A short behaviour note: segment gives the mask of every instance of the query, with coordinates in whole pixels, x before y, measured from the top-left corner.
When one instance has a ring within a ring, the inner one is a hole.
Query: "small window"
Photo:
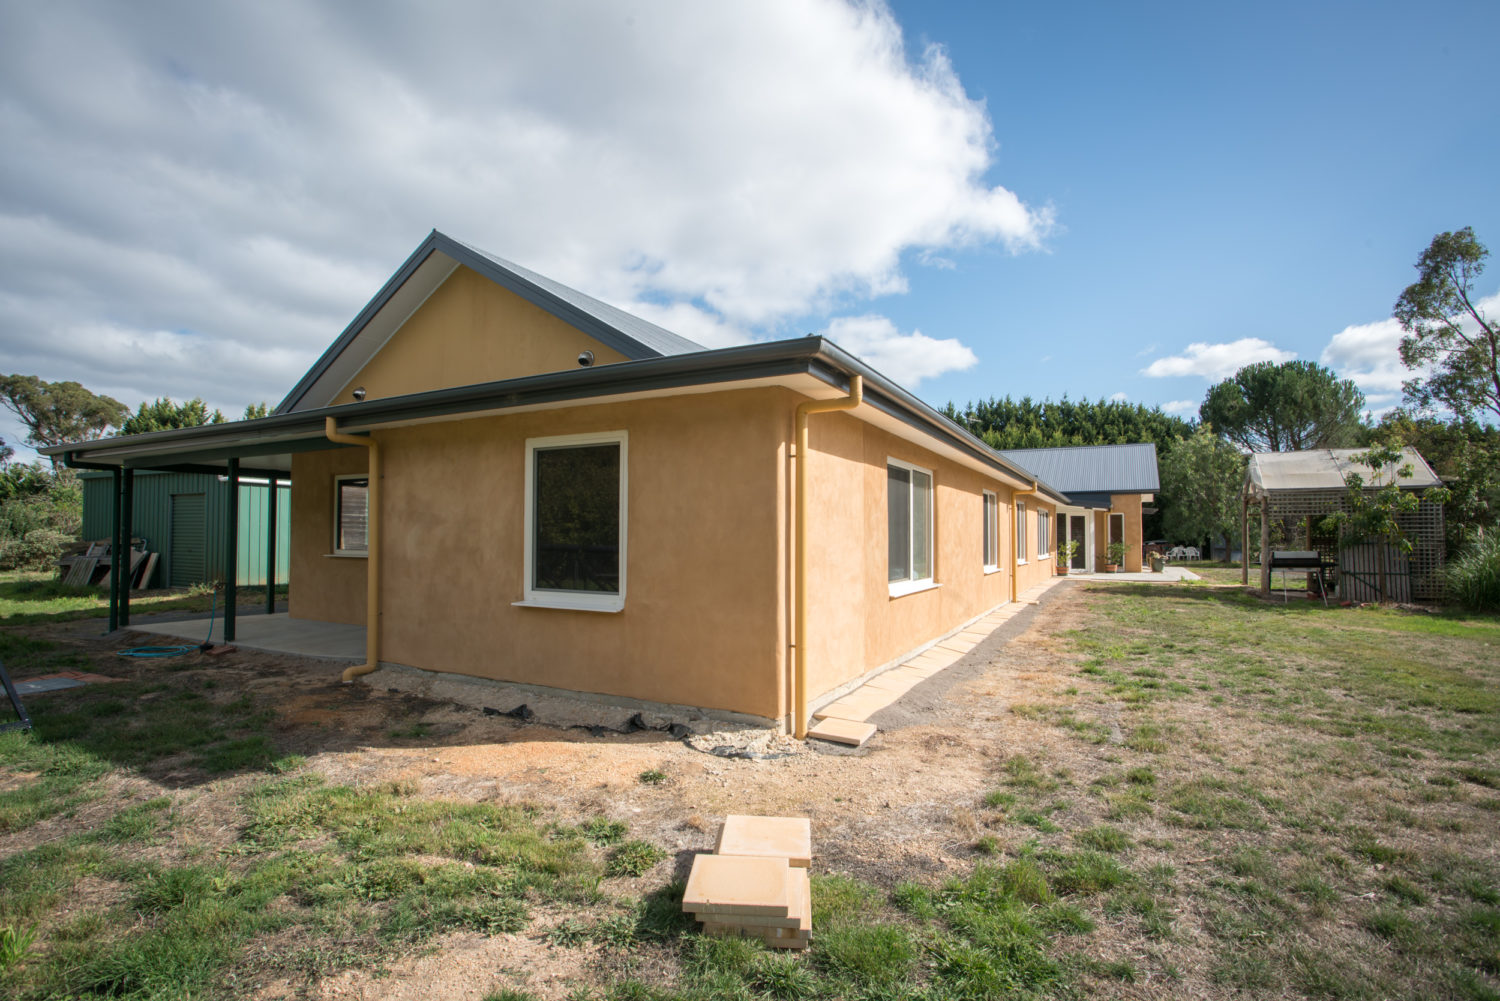
[[[1050,553],[1049,549],[1051,513],[1044,510],[1038,510],[1038,541],[1037,554],[1039,559],[1047,557]]]
[[[525,604],[603,611],[620,611],[623,607],[625,576],[627,436],[622,432],[529,439],[527,443],[526,496]]]
[[[983,491],[983,565],[986,570],[997,569],[999,561],[998,554],[998,499],[995,493],[988,491]]]
[[[932,473],[927,470],[890,460],[888,464],[888,577],[893,595],[911,589],[912,584],[930,584],[932,579]]]
[[[1024,501],[1018,501],[1016,511],[1016,529],[1017,551],[1016,558],[1018,563],[1025,563],[1027,559],[1027,537],[1026,506]]]
[[[368,555],[368,499],[369,481],[365,474],[335,477],[335,555]]]

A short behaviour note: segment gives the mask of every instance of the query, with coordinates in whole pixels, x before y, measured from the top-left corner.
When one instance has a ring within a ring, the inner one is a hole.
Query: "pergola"
[[[1314,549],[1315,523],[1337,511],[1351,512],[1346,477],[1350,472],[1359,473],[1369,491],[1389,485],[1396,471],[1377,473],[1369,466],[1353,461],[1364,449],[1319,449],[1306,451],[1255,453],[1250,456],[1242,492],[1242,583],[1248,584],[1250,533],[1250,505],[1260,506],[1260,589],[1262,596],[1269,596],[1271,579],[1270,552],[1272,519],[1297,519],[1303,523],[1305,548]],[[1416,511],[1398,519],[1412,545],[1410,560],[1413,597],[1432,599],[1439,597],[1442,590],[1437,578],[1445,553],[1443,512],[1441,504],[1423,500]],[[1398,478],[1400,489],[1418,491],[1441,486],[1443,482],[1414,448],[1403,448],[1400,467],[1411,466],[1411,475]]]

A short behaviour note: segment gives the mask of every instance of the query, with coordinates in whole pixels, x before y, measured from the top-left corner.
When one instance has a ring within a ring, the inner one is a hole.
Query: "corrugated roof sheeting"
[[[1349,472],[1358,472],[1369,487],[1389,484],[1394,470],[1377,477],[1371,467],[1353,461],[1353,457],[1367,451],[1363,449],[1317,449],[1293,452],[1254,453],[1250,458],[1246,475],[1247,490],[1253,496],[1290,491],[1344,490]],[[1441,481],[1424,459],[1414,448],[1403,448],[1401,465],[1412,466],[1412,476],[1399,478],[1400,487],[1419,489],[1441,486]]]
[[[1075,493],[1153,493],[1160,489],[1155,443],[1133,444],[1006,450],[999,453],[1070,496]]]

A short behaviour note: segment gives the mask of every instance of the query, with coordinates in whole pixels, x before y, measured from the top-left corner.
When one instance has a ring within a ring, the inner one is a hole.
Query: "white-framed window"
[[[888,459],[887,470],[888,534],[888,580],[892,596],[933,586],[933,478],[932,471],[893,459]]]
[[[1017,501],[1016,512],[1016,535],[1017,545],[1016,562],[1022,564],[1027,563],[1027,535],[1026,506],[1024,501]]]
[[[368,503],[369,481],[367,473],[340,475],[334,478],[334,490],[333,553],[340,556],[368,556]]]
[[[620,431],[536,438],[526,440],[525,497],[524,601],[520,605],[612,612],[622,611],[626,592],[628,432]]]
[[[987,571],[999,570],[998,523],[998,496],[993,492],[984,490],[982,495],[983,539],[983,568]]]
[[[1050,555],[1049,547],[1051,530],[1051,513],[1044,510],[1038,510],[1038,538],[1037,555],[1039,559],[1043,559]]]

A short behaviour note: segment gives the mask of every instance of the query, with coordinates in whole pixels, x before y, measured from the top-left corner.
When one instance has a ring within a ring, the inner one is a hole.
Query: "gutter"
[[[379,665],[380,604],[379,543],[380,479],[381,473],[379,444],[371,437],[339,433],[335,417],[328,416],[325,421],[325,435],[330,442],[361,447],[368,449],[367,546],[366,664],[349,667],[342,672],[341,680],[348,684],[356,677],[375,671]]]

